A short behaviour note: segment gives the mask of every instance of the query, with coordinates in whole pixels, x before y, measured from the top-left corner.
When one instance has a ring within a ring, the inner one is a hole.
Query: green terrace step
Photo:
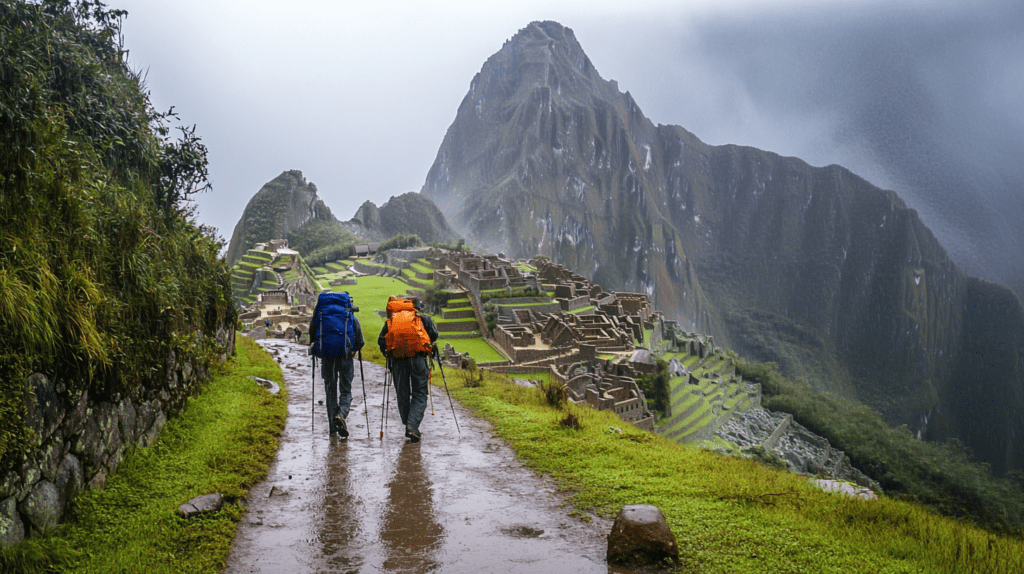
[[[474,320],[472,321],[450,322],[435,322],[438,331],[446,333],[450,331],[470,331],[478,327],[478,322]]]
[[[679,430],[669,437],[678,442],[684,442],[696,437],[702,431],[710,426],[716,419],[715,415],[709,410],[700,419],[693,422],[688,428]]]
[[[659,429],[660,434],[674,440],[681,441],[702,429],[714,420],[714,416],[709,405],[705,404],[691,413],[684,419],[674,422],[667,426]]]
[[[684,419],[692,413],[695,408],[706,402],[705,396],[698,394],[690,394],[688,395],[679,397],[679,399],[673,402],[671,408],[673,415],[665,424],[670,424],[671,422]]]
[[[479,331],[464,332],[462,331],[445,331],[440,338],[452,340],[471,339],[477,339],[482,337]]]
[[[684,367],[692,370],[693,365],[699,361],[699,357],[695,355],[690,355],[685,361],[681,361]]]

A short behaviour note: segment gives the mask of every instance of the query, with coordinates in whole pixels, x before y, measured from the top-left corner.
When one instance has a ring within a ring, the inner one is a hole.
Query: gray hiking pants
[[[340,415],[346,419],[349,412],[352,399],[351,385],[354,378],[354,361],[346,355],[326,355],[322,361],[322,373],[324,382],[329,423],[331,432],[336,432],[334,417]]]
[[[399,412],[403,423],[408,431],[419,433],[419,427],[423,419],[428,399],[430,373],[426,356],[415,356],[406,358],[391,358],[391,371],[395,388]]]

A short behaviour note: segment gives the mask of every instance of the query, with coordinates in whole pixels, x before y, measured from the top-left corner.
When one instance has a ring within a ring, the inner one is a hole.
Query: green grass
[[[168,422],[153,448],[138,448],[130,453],[102,490],[82,492],[73,502],[71,520],[43,539],[0,551],[0,571],[16,555],[40,551],[64,565],[60,572],[146,572],[150,574],[178,572],[220,572],[232,543],[236,525],[244,510],[235,501],[244,496],[252,485],[264,477],[278,446],[277,437],[284,426],[287,409],[287,390],[274,396],[245,377],[252,375],[283,382],[280,366],[250,338],[237,337],[237,356],[218,368],[204,392],[192,398],[182,415]],[[204,517],[186,520],[178,516],[175,508],[197,495],[222,493],[228,501],[222,510]],[[22,563],[12,571],[33,572],[33,565]]]
[[[441,338],[437,340],[438,348],[443,350],[446,344],[451,344],[456,351],[460,353],[469,352],[471,357],[478,363],[503,361],[507,360],[504,356],[497,351],[483,338],[461,339],[443,339],[444,333]]]
[[[433,319],[436,324],[466,323],[478,324],[476,317],[454,318],[444,318],[439,316]]]
[[[348,291],[353,297],[360,311],[356,314],[361,324],[367,349],[364,349],[364,359],[367,359],[368,348],[376,348],[376,338],[384,324],[384,318],[377,314],[375,310],[383,310],[390,296],[405,293],[409,286],[399,279],[374,276],[358,277],[358,284],[333,288],[339,291]],[[442,350],[447,342],[460,352],[469,352],[476,362],[502,361],[506,359],[483,339],[445,339],[443,332],[437,343]],[[435,323],[446,322],[438,316],[431,316]],[[464,319],[447,322],[468,321]]]
[[[594,310],[596,308],[593,306],[587,306],[574,310],[570,311],[567,313],[576,314]]]
[[[360,310],[356,315],[360,322],[367,346],[376,346],[376,338],[384,324],[384,318],[377,314],[374,310],[385,310],[389,296],[404,294],[408,288],[407,284],[397,279],[377,276],[364,276],[358,278],[357,285],[349,285],[331,288],[340,292],[347,291],[352,295],[355,304]]]
[[[553,477],[579,511],[612,516],[625,504],[652,504],[662,509],[679,543],[682,561],[677,572],[816,572],[831,573],[868,572],[1024,572],[1024,541],[1001,537],[929,512],[920,506],[887,499],[868,501],[822,492],[804,477],[759,466],[755,462],[685,447],[631,427],[612,414],[573,406],[569,408],[582,422],[582,430],[568,430],[557,423],[566,413],[545,406],[536,390],[515,387],[490,374],[483,388],[458,388],[459,376],[448,377],[455,396],[477,414],[495,423],[495,430],[533,470]],[[609,427],[624,428],[623,434],[608,432]]]
[[[422,273],[433,273],[434,269],[428,265],[424,264],[419,261],[415,261],[410,263],[411,268]]]

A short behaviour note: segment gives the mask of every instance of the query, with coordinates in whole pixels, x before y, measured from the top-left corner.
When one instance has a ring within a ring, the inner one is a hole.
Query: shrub
[[[46,0],[39,3],[5,2],[0,7],[0,129],[0,254],[0,424],[0,475],[10,469],[27,450],[28,438],[23,423],[23,379],[36,370],[62,380],[67,393],[88,389],[90,400],[116,400],[167,389],[176,403],[195,390],[166,388],[166,357],[197,358],[201,369],[217,355],[214,338],[218,327],[235,323],[228,268],[218,257],[222,244],[214,229],[195,224],[192,195],[206,189],[206,150],[192,128],[180,127],[181,139],[170,139],[167,123],[177,116],[153,110],[140,76],[130,69],[119,39],[118,22],[125,12],[105,9],[101,3]]]

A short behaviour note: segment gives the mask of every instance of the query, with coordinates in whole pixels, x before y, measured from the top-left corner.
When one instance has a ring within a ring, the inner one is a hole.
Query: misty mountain
[[[330,210],[318,196],[316,185],[307,181],[300,170],[292,170],[284,172],[266,184],[250,199],[233,231],[226,256],[229,264],[233,264],[249,249],[257,243],[286,237],[306,224],[315,220],[328,221],[337,221]]]
[[[541,253],[592,278],[607,289],[648,293],[658,307],[690,329],[715,334],[716,340],[750,358],[776,362],[790,375],[869,404],[925,439],[961,439],[998,472],[1024,465],[1024,310],[1010,289],[964,275],[932,233],[894,192],[880,189],[841,166],[813,167],[801,160],[747,147],[706,145],[682,127],[652,124],[629,93],[601,77],[570,30],[554,22],[533,22],[505,44],[476,74],[429,172],[422,193],[433,200],[474,247],[526,257]]]
[[[398,196],[394,196],[378,208],[372,201],[364,201],[350,221],[342,223],[345,229],[358,236],[369,240],[382,241],[399,234],[415,234],[425,243],[455,243],[459,238],[458,234],[452,229],[440,209],[426,196],[412,191]]]
[[[316,186],[311,182],[307,182],[301,171],[293,170],[284,172],[263,186],[249,201],[234,229],[227,253],[227,261],[234,262],[255,244],[275,239],[287,239],[291,247],[300,251],[306,261],[318,264],[352,255],[354,244],[362,242],[384,241],[399,234],[416,235],[425,243],[456,243],[459,237],[450,227],[443,214],[431,200],[422,194],[411,192],[394,197],[379,207],[367,200],[357,209],[354,217],[346,222],[339,222],[318,195]]]

